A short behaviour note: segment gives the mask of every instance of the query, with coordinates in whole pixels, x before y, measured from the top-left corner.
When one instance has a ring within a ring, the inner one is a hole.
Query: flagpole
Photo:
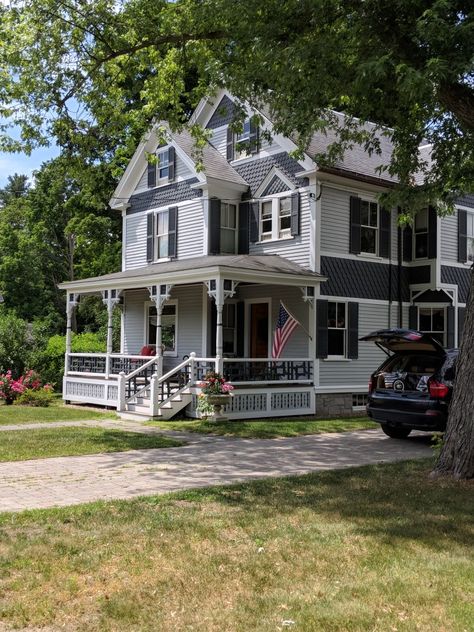
[[[301,324],[299,320],[294,317],[292,313],[291,313],[283,302],[284,301],[280,301],[281,304],[287,312],[298,324],[306,334],[311,341],[313,339],[308,330]]]

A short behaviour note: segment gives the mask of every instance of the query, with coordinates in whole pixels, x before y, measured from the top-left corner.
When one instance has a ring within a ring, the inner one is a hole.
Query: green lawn
[[[199,420],[185,420],[170,422],[157,421],[149,422],[149,425],[157,426],[164,429],[247,438],[266,438],[289,437],[301,435],[351,431],[363,429],[378,428],[379,425],[365,418],[355,418],[320,420],[295,418],[269,419],[243,421],[236,421],[218,422]]]
[[[460,632],[471,630],[474,617],[474,560],[472,554],[474,506],[473,483],[427,480],[431,462],[426,461],[364,467],[134,500],[96,503],[77,507],[0,515],[0,619],[9,626],[97,632],[132,630],[143,632],[177,632],[188,630],[203,632],[266,632],[289,629],[310,632]]]
[[[37,423],[61,421],[68,421],[117,418],[115,412],[111,411],[106,411],[102,412],[88,409],[78,408],[72,408],[64,405],[58,400],[46,408],[18,406],[0,404],[0,425],[5,425],[31,423]]]
[[[61,456],[80,455],[154,448],[164,448],[180,446],[182,442],[156,435],[148,435],[124,431],[89,427],[64,427],[62,428],[46,428],[27,430],[4,431],[0,432],[0,462],[25,460]]]

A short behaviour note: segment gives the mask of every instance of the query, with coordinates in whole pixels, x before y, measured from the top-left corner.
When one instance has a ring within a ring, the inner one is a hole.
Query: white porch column
[[[107,308],[108,316],[107,334],[106,353],[106,363],[105,376],[107,380],[110,373],[110,356],[113,352],[113,311],[115,306],[119,304],[121,291],[114,289],[102,291],[102,299],[104,304]]]
[[[67,293],[67,303],[66,307],[67,313],[66,341],[65,368],[64,372],[64,376],[67,376],[69,367],[69,357],[71,353],[72,333],[72,320],[75,308],[78,304],[79,300],[79,295],[74,293]]]
[[[308,347],[309,353],[308,355],[312,362],[313,374],[313,383],[316,384],[316,373],[317,367],[315,359],[316,355],[316,329],[315,306],[315,302],[316,288],[313,286],[307,286],[301,288],[303,295],[303,299],[308,306],[309,315],[308,324],[308,330],[307,332],[309,340]]]
[[[216,307],[217,316],[216,321],[216,372],[223,374],[223,308],[226,299],[234,296],[238,282],[227,279],[222,279],[219,277],[206,282],[209,296],[214,299]]]
[[[156,317],[156,337],[155,341],[156,349],[155,353],[156,355],[156,377],[159,378],[163,375],[163,359],[162,336],[162,314],[164,305],[170,297],[171,290],[173,286],[169,284],[156,286],[156,285],[148,287],[151,299],[155,305],[157,314]]]

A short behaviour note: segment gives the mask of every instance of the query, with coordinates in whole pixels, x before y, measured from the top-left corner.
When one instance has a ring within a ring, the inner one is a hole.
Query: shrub
[[[0,372],[3,373],[10,371],[13,377],[15,378],[21,375],[28,364],[33,344],[32,336],[27,323],[23,320],[17,317],[12,313],[0,308]]]
[[[41,389],[36,390],[28,388],[14,401],[14,405],[24,406],[47,407],[54,400],[53,389],[47,385]]]
[[[4,374],[0,374],[0,398],[5,400],[6,404],[11,404],[26,392],[38,392],[43,390],[52,395],[53,388],[51,384],[47,384],[43,387],[40,377],[32,370],[28,371],[17,379],[14,379],[10,370]]]

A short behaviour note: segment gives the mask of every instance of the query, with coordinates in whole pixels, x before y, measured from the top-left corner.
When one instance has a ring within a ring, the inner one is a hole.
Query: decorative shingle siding
[[[288,187],[276,174],[269,183],[261,196],[267,196],[287,191]]]
[[[465,268],[445,266],[441,266],[441,282],[447,284],[458,285],[458,299],[460,303],[467,303],[470,285],[471,271],[469,268]]]
[[[241,164],[237,163],[233,164],[234,168],[250,186],[250,194],[253,196],[269,172],[274,166],[279,168],[290,181],[296,186],[306,186],[308,182],[306,178],[298,178],[294,175],[303,170],[302,166],[285,152],[281,152],[267,157],[246,162]]]
[[[309,269],[310,265],[310,212],[309,197],[307,192],[300,194],[300,235],[286,240],[268,241],[254,243],[250,243],[249,250],[249,254],[253,255],[274,254],[278,255],[300,265],[305,268]]]
[[[141,213],[151,209],[173,204],[185,200],[202,197],[202,190],[191,189],[191,185],[198,182],[198,178],[190,178],[190,179],[180,182],[153,189],[134,195],[130,199],[130,206],[127,210],[127,215]]]
[[[351,297],[364,299],[383,300],[389,300],[389,278],[391,274],[392,294],[392,301],[397,301],[399,266],[360,260],[330,257],[322,256],[321,261],[321,273],[328,277],[328,281],[321,283],[321,294],[327,296]],[[409,301],[408,268],[402,268],[402,301]]]
[[[175,180],[173,184],[183,180],[187,180],[193,177],[193,173],[186,163],[181,159],[179,155],[176,155],[175,160]],[[148,170],[149,169],[145,168],[138,184],[135,190],[138,193],[148,190]]]
[[[225,95],[221,100],[219,104],[213,114],[207,125],[207,129],[215,129],[228,124],[232,122],[236,108],[232,100]]]
[[[456,204],[469,207],[474,208],[474,194],[466,194],[456,200]]]

